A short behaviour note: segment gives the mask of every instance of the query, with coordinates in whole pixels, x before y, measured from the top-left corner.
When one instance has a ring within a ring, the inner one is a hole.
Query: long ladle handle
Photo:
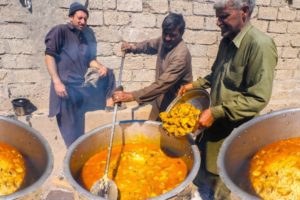
[[[126,52],[124,51],[122,51],[122,56],[119,72],[118,82],[117,86],[121,86],[122,80],[123,68],[125,57]]]
[[[114,107],[114,109],[112,121],[112,126],[110,138],[108,150],[108,152],[107,156],[105,169],[104,176],[105,177],[107,178],[108,177],[109,165],[111,156],[112,146],[115,130],[116,116],[117,114],[118,104],[115,104]],[[122,51],[122,57],[119,72],[118,86],[121,86],[122,76],[123,67],[125,58],[125,51]]]

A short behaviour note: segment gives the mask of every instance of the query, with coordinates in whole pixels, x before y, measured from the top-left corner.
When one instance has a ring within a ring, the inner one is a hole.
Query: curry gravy
[[[300,199],[300,138],[292,138],[275,142],[264,147],[255,154],[251,161],[250,166],[250,180],[255,191],[265,200],[271,200],[278,199],[283,200]]]
[[[25,165],[25,161],[23,157],[19,151],[15,148],[14,147],[2,142],[0,142],[0,196],[10,194],[18,190],[22,185],[24,181],[25,177],[26,168]]]
[[[187,167],[185,163],[182,159],[165,155],[161,149],[155,145],[151,144],[127,144],[124,146],[116,146],[112,148],[111,161],[109,171],[109,178],[115,181],[119,190],[120,200],[140,200],[152,197],[158,196],[171,190],[182,182],[187,177]],[[105,166],[106,162],[107,150],[104,150],[91,157],[84,165],[81,174],[81,180],[84,187],[88,190],[90,190],[91,186],[104,175]]]

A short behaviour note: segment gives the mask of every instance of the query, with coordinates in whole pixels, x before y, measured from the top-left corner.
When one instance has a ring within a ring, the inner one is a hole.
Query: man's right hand
[[[136,49],[135,45],[133,44],[127,43],[129,42],[124,41],[121,46],[121,51],[126,51],[124,52],[129,53]]]
[[[178,92],[177,96],[181,96],[187,91],[193,89],[193,87],[192,83],[188,83],[188,84],[181,86]]]
[[[130,92],[120,91],[116,91],[113,93],[113,97],[114,103],[125,102],[129,102],[134,101],[134,98],[132,93]]]
[[[45,60],[49,74],[50,75],[54,85],[54,89],[56,94],[60,97],[64,98],[68,96],[67,91],[65,86],[62,82],[57,72],[57,68],[55,58],[53,56],[46,54],[45,56]]]
[[[56,93],[59,97],[66,98],[68,95],[65,85],[61,82],[56,82],[58,83],[54,83],[54,88]]]

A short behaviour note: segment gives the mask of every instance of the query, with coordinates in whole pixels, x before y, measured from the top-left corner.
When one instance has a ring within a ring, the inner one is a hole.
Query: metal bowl
[[[166,153],[183,159],[187,166],[188,170],[188,174],[184,181],[170,191],[154,198],[148,198],[152,200],[164,200],[175,196],[186,189],[196,176],[200,166],[200,154],[198,149],[191,137],[187,137],[179,139],[174,137],[171,137],[163,133],[163,130],[160,122],[131,120],[129,121],[123,121],[116,123],[114,141],[113,145],[120,145],[134,143],[148,143],[156,145],[162,149]],[[64,164],[64,172],[67,180],[75,189],[77,191],[89,199],[98,200],[103,200],[105,199],[94,195],[87,190],[80,184],[79,177],[82,168],[85,162],[92,156],[102,150],[106,150],[109,142],[112,125],[110,124],[105,126],[97,128],[88,133],[85,134],[76,140],[69,148],[65,157]]]
[[[42,135],[35,130],[24,123],[20,121],[2,116],[0,116],[0,141],[10,145],[16,148],[23,156],[25,160],[27,170],[24,183],[18,191],[9,195],[1,196],[0,195],[0,199],[11,200],[26,196],[39,188],[49,176],[52,170],[53,166],[53,159],[52,152],[49,145]]]
[[[167,108],[166,111],[168,112],[175,106],[179,104],[185,103],[189,103],[191,104],[201,111],[205,110],[205,109],[209,108],[211,102],[209,93],[205,90],[196,88],[194,89],[192,89],[186,92],[184,95],[176,97],[170,104]],[[205,128],[200,128],[202,129],[198,129],[194,132],[193,133],[195,136],[200,134],[203,130]]]
[[[300,137],[300,108],[294,108],[292,109],[287,109],[281,110],[264,115],[253,119],[233,130],[231,134],[226,138],[220,150],[217,163],[220,175],[225,184],[235,195],[244,200],[257,200],[261,198],[255,193],[248,176],[250,161],[255,153],[263,147],[279,140],[296,137]]]
[[[167,108],[166,111],[168,111],[168,112],[175,106],[182,103],[189,103],[196,107],[198,109],[202,111],[206,109],[210,106],[210,96],[208,92],[206,90],[195,88],[196,89],[192,89],[186,92],[184,95],[176,97],[170,104]]]

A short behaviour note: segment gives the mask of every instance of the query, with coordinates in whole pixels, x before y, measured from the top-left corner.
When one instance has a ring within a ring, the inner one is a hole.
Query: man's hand
[[[55,83],[54,81],[54,88],[56,93],[59,97],[66,98],[68,95],[65,85],[61,82],[57,82]]]
[[[99,77],[103,77],[107,75],[108,69],[96,60],[95,59],[93,60],[89,63],[89,67],[96,68],[98,70],[99,76]]]
[[[179,90],[177,95],[180,96],[181,96],[187,91],[193,89],[193,87],[192,83],[188,83],[188,84],[181,86]]]
[[[131,52],[136,49],[136,46],[133,44],[127,43],[129,42],[124,41],[121,46],[121,51],[123,51],[127,53]]]
[[[211,109],[207,109],[205,110],[201,113],[198,123],[199,121],[199,124],[198,128],[207,127],[213,126],[212,125],[214,121],[214,118],[212,114]]]
[[[130,92],[118,91],[116,91],[113,93],[113,97],[114,103],[125,102],[135,101],[134,100],[134,98],[132,93]]]
[[[46,56],[45,54],[45,62],[47,66],[47,69],[52,80],[53,81],[55,93],[60,97],[64,98],[68,96],[68,94],[65,86],[62,82],[57,72],[57,68],[55,60],[56,59],[52,56],[47,54]]]
[[[105,77],[107,75],[108,69],[106,67],[102,66],[99,68],[98,67],[98,72],[100,77]]]

